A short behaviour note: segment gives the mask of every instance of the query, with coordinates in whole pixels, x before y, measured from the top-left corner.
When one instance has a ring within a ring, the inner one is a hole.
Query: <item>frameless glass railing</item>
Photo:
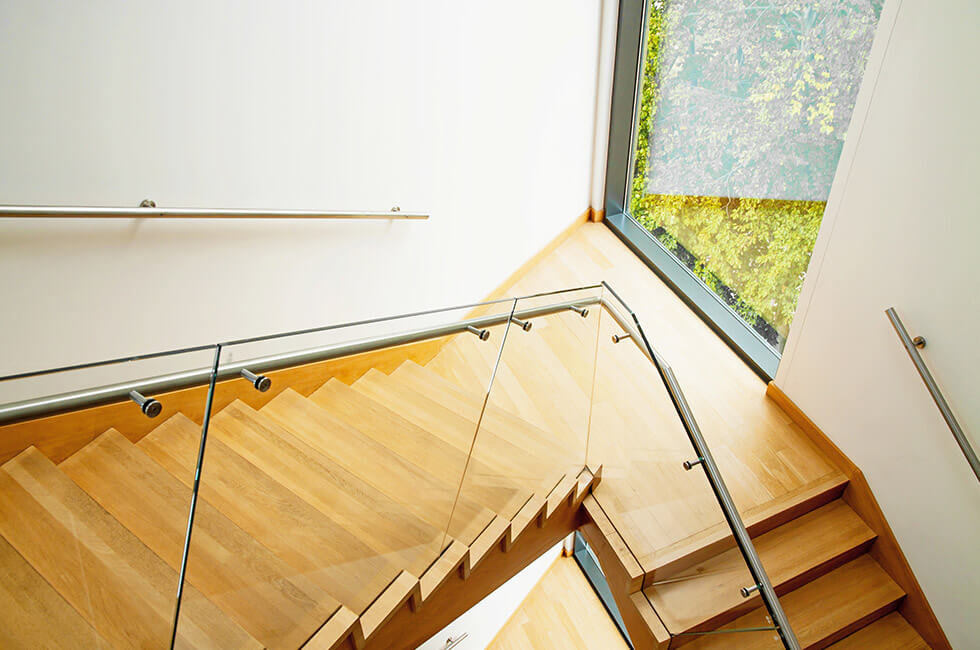
[[[607,511],[643,572],[643,593],[670,637],[692,637],[720,634],[736,634],[731,643],[755,647],[800,647],[674,371],[652,346],[637,316],[609,285],[604,285],[606,299],[599,339],[596,392],[593,407],[593,432],[590,437],[589,462],[604,465],[604,479],[604,499],[612,505]],[[734,620],[721,625],[717,613],[739,614]]]
[[[192,348],[0,378],[0,428],[4,463],[0,472],[0,552],[63,607],[65,634],[109,644],[300,647],[331,619],[356,620],[367,637],[386,619],[373,608],[419,604],[425,593],[421,578],[440,559],[466,550],[472,563],[500,544],[507,549],[526,528],[562,512],[574,526],[574,499],[603,466],[603,497],[637,525],[620,531],[650,579],[643,592],[673,637],[705,633],[713,622],[694,620],[683,605],[694,540],[737,555],[742,561],[721,564],[722,584],[746,589],[746,612],[763,602],[770,620],[737,619],[730,631],[796,642],[673,372],[653,350],[638,320],[605,283],[474,304],[238,340]]]

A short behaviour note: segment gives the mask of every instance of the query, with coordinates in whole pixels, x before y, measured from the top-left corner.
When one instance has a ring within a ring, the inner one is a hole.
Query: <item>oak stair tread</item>
[[[478,458],[468,458],[467,454],[402,417],[382,404],[336,379],[331,379],[309,397],[329,412],[418,466],[426,468],[430,473],[439,473],[448,484],[458,484],[465,477],[466,483],[462,491],[467,497],[486,506],[498,514],[511,518],[531,495],[526,489],[519,486],[503,471],[497,471],[487,466]]]
[[[473,540],[496,515],[490,510],[470,501],[462,494],[457,501],[458,485],[442,482],[421,468],[331,414],[319,405],[290,389],[286,389],[262,407],[261,411],[276,420],[284,427],[326,456],[406,506],[410,512],[439,529],[445,530],[449,525],[449,536],[467,543]]]
[[[799,517],[756,538],[753,542],[774,587],[781,593],[826,572],[863,553],[875,539],[875,534],[851,508],[840,499]],[[712,629],[758,606],[761,601],[758,594],[748,599],[743,599],[738,590],[753,583],[739,549],[730,549],[643,590],[669,632],[676,634]]]
[[[893,612],[864,627],[831,646],[832,650],[925,650],[929,647],[927,643],[899,612]]]
[[[842,472],[834,471],[818,480],[741,513],[745,526],[752,537],[759,536],[795,518],[840,498],[849,481]],[[642,558],[648,582],[658,576],[675,574],[727,549],[735,547],[735,541],[730,528],[725,521],[719,521],[695,534],[656,550],[654,554]]]
[[[170,640],[177,573],[98,504],[36,448],[30,447],[3,465],[0,475],[0,533],[10,544],[112,646],[163,646]],[[180,627],[176,641],[177,647],[258,647],[259,643],[192,586],[185,587]]]
[[[229,448],[218,434],[233,417],[220,413],[212,417],[201,481],[200,497],[218,509],[260,543],[286,562],[295,570],[355,612],[363,612],[383,589],[396,578],[401,570],[356,536],[273,479]],[[189,488],[192,484],[200,437],[200,427],[178,412],[142,439],[137,445]]]
[[[391,373],[390,378],[399,381],[433,401],[461,414],[469,420],[475,422],[484,402],[484,395],[468,392],[427,368],[408,359]],[[555,435],[534,425],[498,404],[491,390],[491,398],[487,402],[481,426],[500,435],[543,458],[552,459],[557,455],[570,456],[570,451],[564,446],[556,443]]]
[[[481,422],[479,408],[441,403],[416,390],[421,384],[370,370],[352,384],[353,388],[377,400],[383,400],[388,407],[419,427],[441,438],[486,466],[497,470],[534,493],[548,490],[570,469],[561,457],[567,454],[556,441],[546,449],[536,448],[526,439],[521,443],[520,433],[495,428],[492,421]]]
[[[354,533],[394,565],[419,577],[438,555],[446,530],[436,528],[416,517],[402,504],[352,473],[293,434],[263,412],[254,410],[242,401],[234,401],[215,417],[221,423],[212,435],[295,494]]]
[[[779,598],[780,602],[802,648],[825,648],[895,609],[906,594],[869,555],[865,554]],[[747,649],[781,647],[774,639],[775,632],[734,632],[730,634],[714,634],[697,637],[685,646],[692,650],[735,647]],[[760,607],[721,628],[732,630],[771,626],[764,607]]]
[[[199,500],[187,568],[187,581],[233,618],[257,640],[269,647],[298,647],[340,607],[338,601],[264,547],[206,500]],[[106,510],[174,569],[180,568],[191,490],[122,435],[111,428],[64,461],[59,467]],[[157,427],[167,433],[172,429],[165,426]]]
[[[0,627],[0,647],[47,648],[108,647],[106,641],[87,622],[4,538],[0,537],[0,610],[3,614],[3,623]]]

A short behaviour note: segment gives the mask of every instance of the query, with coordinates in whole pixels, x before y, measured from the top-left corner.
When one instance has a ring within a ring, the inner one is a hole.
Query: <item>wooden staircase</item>
[[[251,393],[220,401],[212,419],[177,640],[180,647],[408,648],[417,646],[567,534],[580,529],[598,557],[636,648],[780,648],[773,632],[732,632],[771,626],[758,595],[743,599],[738,590],[753,582],[710,493],[692,496],[679,462],[692,453],[652,374],[646,359],[627,346],[595,348],[617,329],[608,317],[599,326],[570,312],[539,319],[532,332],[512,331],[498,365],[498,348],[466,333],[448,339],[424,359],[385,350],[383,362],[353,360],[348,370],[321,375],[306,371],[260,398]],[[102,426],[70,453],[41,453],[69,447],[61,439],[25,449],[0,467],[0,646],[101,647],[160,646],[167,644],[201,427],[199,415],[174,412],[152,430]],[[801,644],[807,648],[929,648],[900,610],[907,597],[904,581],[884,559],[881,526],[856,505],[852,482],[798,433],[778,439],[779,449],[753,448],[774,486],[791,486],[742,510],[743,518]],[[739,468],[737,455],[720,448],[721,463]],[[492,394],[486,401],[486,381],[496,367]],[[615,389],[602,396],[592,382]]]
[[[897,611],[906,593],[872,556],[877,535],[842,497],[838,486],[827,491],[832,500],[820,506],[822,499],[806,501],[813,507],[801,513],[797,504],[787,505],[792,517],[776,511],[750,528],[753,542],[802,648],[850,647],[925,648],[930,647]],[[673,557],[665,567],[640,567],[602,508],[600,490],[584,502],[591,521],[582,530],[609,575],[611,586],[637,648],[782,648],[775,632],[735,632],[773,626],[759,595],[743,598],[739,590],[754,583],[732,538],[712,539]]]
[[[236,399],[212,416],[176,645],[183,647],[392,647],[379,633],[396,615],[425,621],[434,632],[450,620],[450,607],[426,605],[479,573],[486,558],[496,557],[493,580],[481,578],[471,591],[485,591],[521,568],[544,543],[552,544],[579,525],[580,504],[600,479],[584,466],[584,450],[493,404],[475,447],[474,436],[484,396],[471,379],[468,386],[408,360],[390,375],[372,368],[350,384],[332,378],[306,396],[287,387],[258,409]],[[0,644],[4,647],[160,647],[168,644],[201,425],[179,411],[142,436],[126,436],[111,427],[57,464],[31,446],[3,464],[0,473],[0,602],[4,607]],[[452,342],[444,347],[446,357],[458,354]]]

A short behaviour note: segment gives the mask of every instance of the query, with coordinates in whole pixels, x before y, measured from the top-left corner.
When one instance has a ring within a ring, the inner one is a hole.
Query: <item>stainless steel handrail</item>
[[[465,332],[470,328],[480,329],[503,324],[514,318],[526,320],[600,303],[629,334],[631,339],[653,363],[665,385],[753,578],[785,647],[796,650],[800,647],[746,529],[672,369],[650,344],[636,315],[607,282],[601,284],[538,294],[526,297],[542,297],[603,286],[630,315],[628,320],[605,295],[549,304],[538,307],[480,317],[355,341],[235,362],[219,368],[217,361],[210,367],[12,403],[0,406],[0,424],[91,406],[129,399],[129,392],[156,393],[209,384],[209,404],[217,381],[238,376],[246,368],[253,372],[266,372]],[[291,336],[293,332],[183,349],[187,351],[214,348],[218,351],[224,346]],[[1,377],[6,380],[53,373],[64,368]],[[120,362],[128,359],[116,359],[108,361],[69,367],[73,369]],[[345,326],[330,326],[299,331],[303,333],[321,331]],[[158,358],[171,353],[155,353],[129,359]],[[383,322],[395,318],[384,318],[364,323]],[[433,314],[443,310],[434,310],[420,314]],[[483,304],[492,304],[511,301],[491,301]]]
[[[630,319],[624,318],[609,300],[603,298],[603,305],[621,327],[629,333],[629,337],[653,363],[666,387],[672,402],[680,418],[716,498],[733,533],[735,540],[785,647],[792,650],[799,650],[801,646],[780,604],[779,599],[765,570],[708,446],[705,441],[679,383],[671,368],[650,344],[636,315],[608,283],[602,282],[606,289],[629,314]]]
[[[891,306],[885,312],[933,399],[936,404],[966,459],[978,480],[980,480],[980,462],[976,453],[959,424],[945,398],[924,361],[919,353],[917,343],[923,347],[927,343],[920,337],[912,338],[899,317],[895,308]]]
[[[152,205],[131,208],[126,207],[71,206],[8,205],[0,205],[0,218],[193,218],[214,219],[237,218],[255,218],[268,219],[275,218],[294,219],[427,220],[430,215],[425,213],[403,212],[397,209],[388,212],[267,209],[241,208],[169,208]]]
[[[506,323],[511,316],[509,311],[502,313],[337,344],[312,348],[225,364],[219,369],[218,381],[236,377],[246,368],[252,372],[268,372],[298,365],[327,360],[440,337],[465,332],[470,327],[481,329]],[[92,406],[127,400],[131,390],[148,395],[208,384],[212,368],[197,369],[87,389],[0,405],[0,425]],[[558,302],[514,312],[514,317],[525,320],[569,310],[571,306],[580,307],[600,303],[600,297],[594,296],[578,300]],[[268,336],[219,344],[226,347],[243,343],[269,340]],[[37,373],[26,373],[8,377],[12,379],[38,375]],[[215,347],[208,345],[184,350],[202,350]],[[167,353],[159,353],[145,358],[159,358]],[[97,364],[83,364],[75,367],[92,367]],[[58,370],[41,371],[48,375]],[[492,301],[485,304],[496,304],[501,301]],[[386,319],[365,322],[382,322]]]

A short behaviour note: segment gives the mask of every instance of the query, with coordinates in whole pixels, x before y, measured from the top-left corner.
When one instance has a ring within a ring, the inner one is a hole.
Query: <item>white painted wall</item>
[[[301,208],[428,211],[429,222],[386,223],[181,221],[3,221],[0,225],[0,373],[23,370],[479,300],[588,208],[592,166],[601,4],[599,0],[397,1],[104,1],[3,0],[0,11],[0,204],[136,205],[145,197],[162,206]]]
[[[975,446],[980,442],[980,400],[978,394],[980,351],[976,335],[980,318],[980,220],[977,207],[977,181],[980,177],[980,92],[976,83],[976,65],[980,58],[980,5],[975,0],[887,1],[817,245],[776,382],[865,473],[907,557],[955,648],[976,647],[980,622],[980,488],[883,312],[894,305],[912,333],[927,337],[924,356]]]

